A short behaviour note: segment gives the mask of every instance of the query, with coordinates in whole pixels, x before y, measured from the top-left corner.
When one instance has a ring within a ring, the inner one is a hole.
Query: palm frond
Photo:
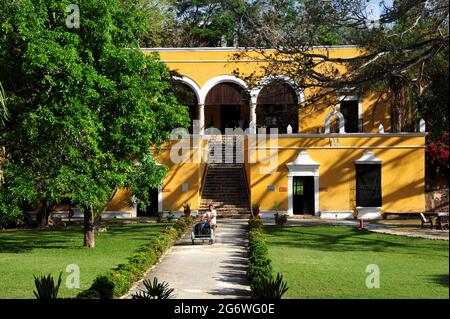
[[[59,276],[57,284],[54,283],[54,281],[53,276],[49,274],[48,276],[37,276],[37,277],[33,275],[36,289],[36,291],[32,291],[37,299],[56,299],[58,294],[62,279],[61,278],[62,273],[60,273]]]
[[[133,299],[169,299],[173,297],[172,293],[173,293],[174,289],[170,288],[168,282],[163,282],[159,283],[156,277],[152,281],[147,279],[143,281],[144,289],[137,293],[132,296]]]

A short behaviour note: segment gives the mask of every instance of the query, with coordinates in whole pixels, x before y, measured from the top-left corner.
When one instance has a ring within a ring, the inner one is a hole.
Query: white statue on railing
[[[419,123],[419,131],[423,133],[426,132],[426,123],[424,119],[421,119]]]
[[[293,129],[291,125],[289,124],[287,127],[287,134],[292,134],[293,133]]]
[[[325,134],[330,134],[330,128],[331,118],[334,116],[338,117],[339,133],[345,133],[345,119],[342,113],[335,109],[326,116],[325,127]]]
[[[385,133],[384,127],[383,124],[380,124],[378,130],[379,128],[379,133]]]

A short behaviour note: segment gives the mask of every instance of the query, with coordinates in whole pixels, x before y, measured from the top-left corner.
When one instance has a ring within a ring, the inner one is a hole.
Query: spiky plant
[[[145,289],[137,293],[132,296],[133,299],[169,299],[173,297],[172,293],[173,293],[174,289],[170,288],[168,282],[163,282],[159,283],[157,278],[154,276],[153,281],[149,280],[144,280],[143,283]]]
[[[54,280],[52,275],[44,276],[37,276],[33,275],[36,289],[36,291],[34,291],[34,295],[35,295],[37,299],[56,299],[58,294],[61,283],[61,277],[62,273],[60,273],[59,276],[57,284],[55,284]]]
[[[272,300],[277,299],[281,299],[282,297],[288,290],[287,284],[283,280],[283,276],[278,273],[275,279],[272,277],[269,278],[263,277],[255,286],[252,293],[252,297],[255,299],[267,299]]]

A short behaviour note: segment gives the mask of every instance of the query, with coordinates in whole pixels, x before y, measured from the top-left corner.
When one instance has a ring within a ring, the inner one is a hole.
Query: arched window
[[[246,89],[235,83],[227,82],[222,82],[211,88],[207,94],[205,100],[205,127],[207,128],[214,127],[220,129],[224,134],[226,128],[232,128],[234,129],[239,127],[244,130],[248,128],[250,112],[249,111],[249,95]]]
[[[189,132],[192,133],[192,126],[193,120],[198,118],[197,111],[198,100],[196,94],[192,88],[183,82],[176,80],[172,82],[172,90],[177,99],[178,103],[179,103],[188,107],[189,111],[190,123]]]
[[[299,108],[297,95],[293,88],[288,83],[278,82],[272,82],[263,88],[258,95],[256,112],[257,114],[257,124],[259,127],[274,128],[278,128],[280,133],[286,133],[286,129],[288,125],[291,125],[294,133],[298,132],[298,112]]]

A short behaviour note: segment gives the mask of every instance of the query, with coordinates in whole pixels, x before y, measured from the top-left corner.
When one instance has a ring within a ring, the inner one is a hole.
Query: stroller
[[[204,221],[203,223],[202,221],[200,222],[195,223],[194,227],[191,233],[191,236],[192,244],[194,244],[196,239],[202,240],[203,243],[205,240],[209,240],[209,243],[212,244],[214,243],[213,231],[208,221]]]

